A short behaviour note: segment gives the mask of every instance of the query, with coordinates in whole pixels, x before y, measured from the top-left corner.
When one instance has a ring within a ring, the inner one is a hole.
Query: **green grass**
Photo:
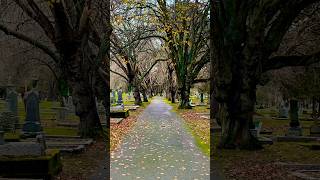
[[[190,99],[192,102],[192,104],[197,104],[201,102],[201,100],[197,97],[199,96],[192,95],[191,94]],[[204,103],[208,103],[207,104],[209,103],[209,99],[208,98],[204,98]]]
[[[201,137],[207,136],[203,133],[202,132],[200,136],[199,134],[198,136],[199,132],[197,133],[187,124],[189,123],[185,123],[185,128],[191,133],[195,140],[197,146],[205,155],[210,156],[210,143],[207,143],[200,138]],[[210,134],[209,135],[210,137]]]
[[[208,127],[206,127],[205,120],[198,121],[193,119],[184,119],[184,126],[187,131],[194,137],[195,142],[197,146],[205,155],[210,156],[210,130],[209,125],[207,122]],[[179,104],[177,103],[173,103],[167,99],[164,99],[164,102],[173,107],[171,111],[175,112],[181,116],[182,115],[187,112],[198,113],[208,112],[207,106],[198,106],[194,107],[191,109],[179,109]]]
[[[52,128],[46,127],[48,128],[44,128],[44,132],[48,135],[59,135],[72,136],[76,136],[78,132],[77,129],[71,128],[61,128],[63,127],[56,128]]]
[[[20,133],[16,132],[15,133],[13,132],[6,132],[4,135],[4,139],[7,141],[18,141],[20,138]]]
[[[287,133],[288,127],[289,129],[290,120],[279,120],[268,118],[263,118],[261,122],[262,122],[262,129],[264,129],[271,130],[273,136],[283,136]],[[300,121],[300,126],[301,126],[303,131],[302,131],[304,136],[308,136],[310,133],[309,127],[315,122],[311,121]]]

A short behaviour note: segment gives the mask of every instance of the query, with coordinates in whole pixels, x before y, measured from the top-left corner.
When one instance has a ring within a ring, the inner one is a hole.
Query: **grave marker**
[[[282,118],[288,118],[289,114],[289,108],[287,103],[285,104],[282,103],[280,106],[279,111],[279,117]]]
[[[124,103],[123,102],[122,93],[123,93],[121,89],[119,89],[117,93],[118,95],[118,99],[117,103],[120,104]]]
[[[41,132],[42,130],[40,123],[39,103],[39,96],[38,92],[34,89],[30,90],[32,91],[27,92],[25,96],[26,108],[26,117],[25,122],[22,129],[22,134],[28,136],[35,136]]]
[[[290,102],[290,128],[288,130],[287,136],[302,136],[302,130],[300,126],[299,119],[299,115],[298,113],[299,109],[298,105],[298,101],[294,99],[291,99]]]

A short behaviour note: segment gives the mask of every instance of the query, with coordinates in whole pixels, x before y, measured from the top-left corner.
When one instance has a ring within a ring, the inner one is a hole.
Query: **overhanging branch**
[[[167,61],[170,59],[157,59],[151,66],[144,75],[142,75],[140,79],[138,84],[140,84],[142,81],[150,72],[157,63],[161,61]]]
[[[128,78],[121,74],[110,69],[110,73],[111,72],[117,75],[118,75],[123,78],[127,81],[129,82]]]
[[[59,62],[59,58],[55,53],[55,52],[48,47],[43,44],[40,42],[25,35],[14,30],[8,28],[3,25],[0,24],[0,30],[4,32],[5,34],[13,36],[30,44],[40,49],[47,54],[57,63]]]
[[[277,56],[265,61],[263,65],[263,72],[265,72],[271,70],[279,69],[284,67],[297,66],[307,66],[315,63],[320,62],[320,52],[315,53],[310,55],[300,56]]]

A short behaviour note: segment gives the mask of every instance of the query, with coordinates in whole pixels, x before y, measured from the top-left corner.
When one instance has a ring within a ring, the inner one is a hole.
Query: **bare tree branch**
[[[263,72],[265,72],[271,70],[279,69],[284,67],[293,66],[305,66],[310,65],[315,63],[320,62],[320,51],[311,55],[299,56],[277,56],[270,59],[264,62],[263,67]]]
[[[59,62],[59,58],[54,51],[40,42],[29,37],[21,33],[15,31],[6,27],[5,26],[0,24],[0,30],[4,32],[5,34],[13,36],[30,44],[40,49],[47,54],[57,63]]]
[[[110,73],[111,72],[120,76],[123,78],[127,81],[130,81],[127,79],[128,78],[123,75],[110,69]]]

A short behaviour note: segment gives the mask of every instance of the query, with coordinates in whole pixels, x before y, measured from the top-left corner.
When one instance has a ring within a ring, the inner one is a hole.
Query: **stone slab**
[[[110,123],[113,123],[118,124],[125,118],[110,118]]]
[[[262,130],[261,129],[260,134],[269,135],[270,135],[274,132],[272,131],[266,130]]]
[[[122,111],[111,111],[110,113],[110,117],[113,118],[125,118],[129,116],[129,110],[126,110]]]
[[[48,149],[59,149],[61,154],[67,154],[71,153],[72,154],[76,154],[84,152],[85,148],[85,146],[83,145],[55,145],[49,144],[47,145]]]
[[[270,138],[265,137],[261,136],[260,137],[259,135],[258,140],[261,144],[265,144],[272,145],[273,144],[273,140]]]
[[[200,118],[206,119],[210,119],[210,116],[200,116]]]
[[[31,142],[10,142],[3,145],[0,145],[0,156],[40,156],[42,151],[41,152],[41,147],[39,144]]]
[[[272,138],[274,139],[272,140],[279,142],[306,142],[319,141],[320,137],[315,137],[299,136],[277,136]]]
[[[75,122],[76,123],[70,122],[59,122],[58,121],[57,126],[64,127],[78,128],[79,127],[79,123]]]
[[[292,172],[290,174],[300,179],[307,180],[319,180],[320,178],[320,170],[300,170]],[[313,175],[318,174],[315,176],[309,175],[311,172]]]
[[[275,117],[271,117],[272,119],[279,120],[289,120],[289,118],[285,118]]]
[[[290,163],[278,162],[276,163],[274,164],[276,164],[286,168],[289,168],[293,170],[302,170],[300,169],[307,170],[320,170],[320,164],[300,164],[296,163],[294,164]]]
[[[18,157],[20,156],[14,157],[0,157],[0,177],[11,178],[33,178],[52,179],[52,177],[58,174],[62,169],[62,165],[60,157],[60,152],[56,149],[54,150],[50,150],[46,151],[46,156],[36,156]]]
[[[82,137],[78,136],[73,136],[59,135],[46,135],[46,139],[56,138],[61,139],[65,139],[63,138],[70,139],[79,139]]]
[[[91,139],[63,139],[54,138],[50,139],[47,138],[46,141],[47,145],[89,145],[93,143],[93,140]]]

